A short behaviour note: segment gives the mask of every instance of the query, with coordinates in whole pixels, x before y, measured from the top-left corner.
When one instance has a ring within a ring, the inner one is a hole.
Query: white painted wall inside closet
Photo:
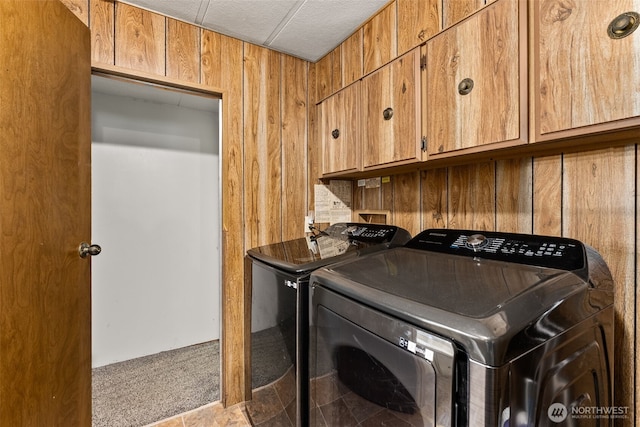
[[[92,87],[92,240],[102,246],[103,252],[92,260],[92,366],[96,367],[217,339],[220,333],[220,209],[219,180],[220,100],[145,85],[93,76]]]

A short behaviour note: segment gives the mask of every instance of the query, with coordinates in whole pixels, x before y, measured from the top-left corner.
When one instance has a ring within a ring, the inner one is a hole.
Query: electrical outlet
[[[312,232],[310,226],[313,226],[314,221],[313,216],[313,211],[309,211],[308,215],[306,217],[305,215],[304,226],[304,234]]]

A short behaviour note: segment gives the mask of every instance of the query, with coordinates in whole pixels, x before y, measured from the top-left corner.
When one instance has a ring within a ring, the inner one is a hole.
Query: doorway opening
[[[220,400],[220,368],[219,345],[221,324],[220,183],[221,99],[135,82],[94,75],[92,79],[92,240],[101,242],[102,254],[92,264],[92,349],[94,426],[144,425]]]

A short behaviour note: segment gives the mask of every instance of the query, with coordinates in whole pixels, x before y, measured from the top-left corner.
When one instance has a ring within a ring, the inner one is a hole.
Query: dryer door
[[[391,425],[436,426],[450,426],[455,424],[455,408],[453,395],[457,393],[453,379],[456,350],[452,343],[322,288],[316,287],[313,292],[313,308],[314,334],[311,345],[312,354],[311,371],[311,425],[358,425],[366,421]]]

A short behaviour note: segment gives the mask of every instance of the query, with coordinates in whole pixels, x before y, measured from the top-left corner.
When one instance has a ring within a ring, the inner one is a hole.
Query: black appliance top
[[[312,285],[320,285],[460,342],[466,349],[484,349],[475,354],[478,361],[495,363],[508,353],[514,337],[524,333],[532,346],[531,337],[539,339],[549,333],[557,333],[613,303],[612,281],[610,273],[599,254],[577,240],[508,233],[496,233],[461,230],[425,230],[402,247],[331,265],[315,272],[311,276]],[[552,319],[552,325],[546,325],[542,319]]]
[[[351,223],[337,223],[330,226],[325,230],[307,238],[302,238],[285,241],[254,248],[247,251],[248,256],[273,267],[295,274],[305,274],[334,262],[392,247],[403,245],[412,238],[406,230],[396,226],[377,224]]]

